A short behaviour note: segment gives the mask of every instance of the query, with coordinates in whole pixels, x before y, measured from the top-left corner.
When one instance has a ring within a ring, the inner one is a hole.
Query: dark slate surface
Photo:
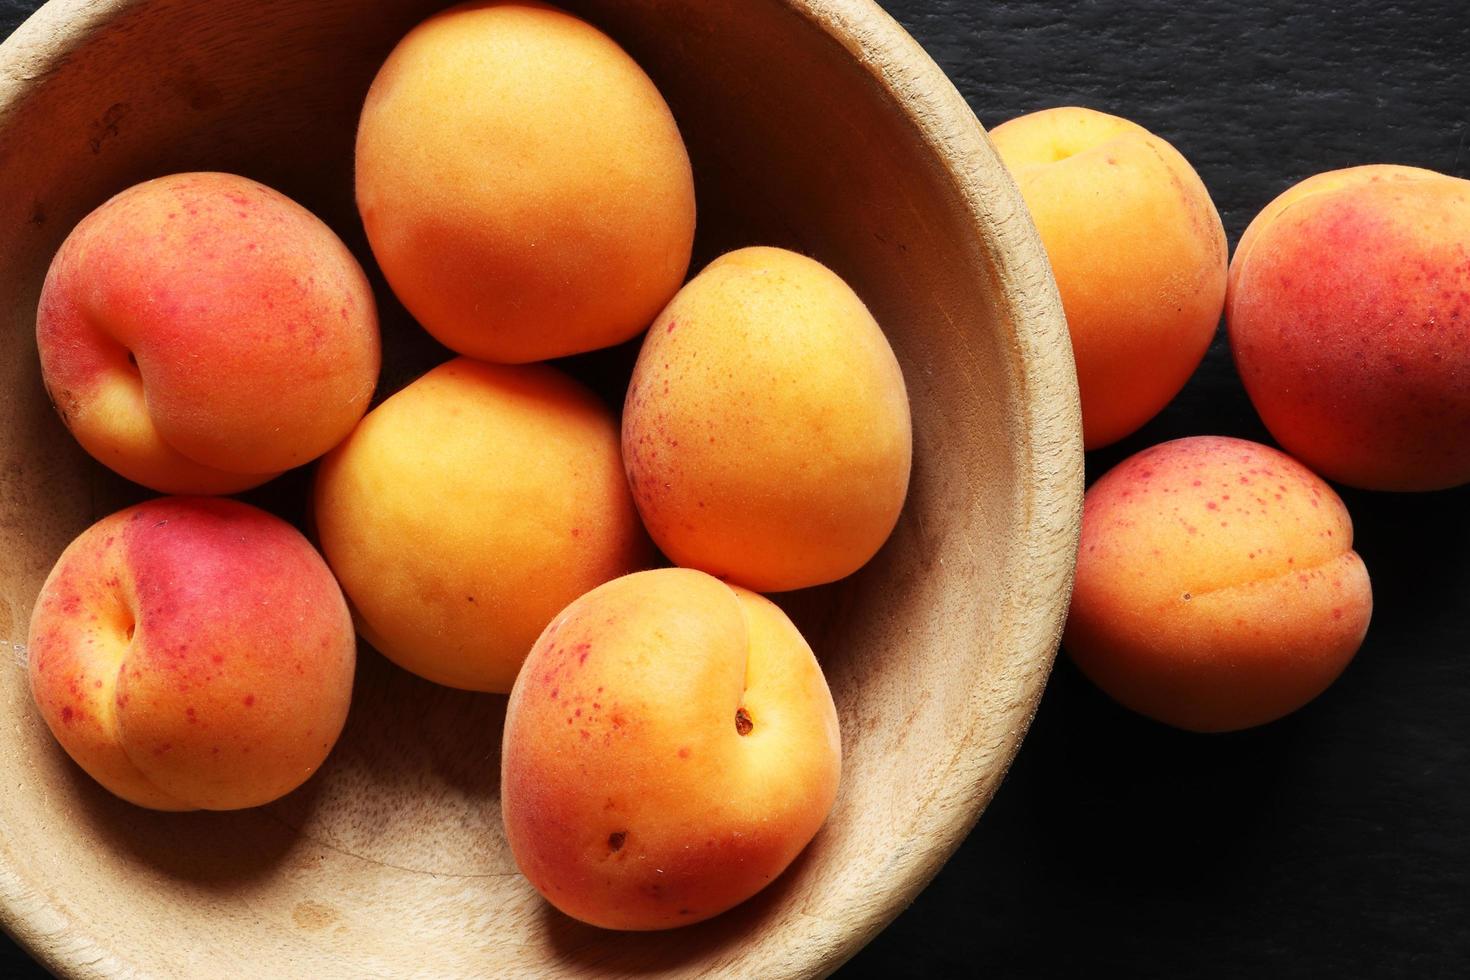
[[[1375,591],[1376,614],[1362,652],[1335,688],[1297,715],[1253,732],[1208,738],[1175,732],[1119,710],[1088,685],[1063,657],[1012,772],[974,832],[917,902],[840,972],[842,976],[1073,976],[1111,967],[1135,977],[1458,976],[1470,957],[1470,579],[1470,488],[1414,497],[1344,491]],[[971,0],[890,0],[887,6],[946,69],[987,126],[1041,107],[1079,103],[1125,115],[1169,140],[1196,165],[1222,213],[1232,245],[1255,212],[1288,184],[1320,170],[1368,162],[1399,162],[1470,177],[1470,14],[1461,0],[1385,4],[1376,0],[1229,2],[975,2]],[[1087,459],[1090,479],[1130,453],[1168,438],[1205,432],[1268,439],[1236,379],[1222,333],[1186,390],[1144,431]],[[0,975],[21,978],[45,974],[0,936]],[[36,6],[28,0],[0,0],[0,37]]]

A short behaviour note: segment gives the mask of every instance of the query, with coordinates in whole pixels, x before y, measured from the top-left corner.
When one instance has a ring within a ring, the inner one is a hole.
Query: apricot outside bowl
[[[748,904],[703,924],[660,934],[618,934],[585,927],[554,912],[514,870],[499,823],[498,757],[505,698],[448,690],[415,679],[364,647],[347,731],[322,770],[297,792],[266,808],[224,813],[161,814],[129,806],[97,787],[58,749],[30,701],[24,667],[26,625],[41,582],[65,544],[91,521],[143,495],[87,458],[47,404],[34,347],[35,306],[49,260],[72,225],[108,196],[141,179],[184,170],[236,171],[283,191],[325,218],[372,269],[352,200],[353,129],[370,79],[396,40],[437,5],[419,0],[52,0],[0,47],[0,554],[0,633],[10,644],[0,663],[0,923],[52,972],[74,977],[674,975],[813,976],[832,972],[915,898],[977,821],[1016,752],[1050,671],[1069,597],[1083,484],[1075,376],[1055,285],[1022,202],[963,98],[918,45],[867,0],[584,0],[567,4],[620,41],[659,84],[680,124],[693,160],[700,213],[694,269],[725,249],[760,242],[813,254],[847,278],[885,328],[905,374],[914,416],[914,468],[908,501],[893,537],[868,567],[836,585],[780,597],[822,660],[839,710],[846,759],[840,794],[828,824],[788,872]],[[384,320],[385,391],[446,355],[424,344],[377,279]],[[251,498],[301,522],[307,473]]]

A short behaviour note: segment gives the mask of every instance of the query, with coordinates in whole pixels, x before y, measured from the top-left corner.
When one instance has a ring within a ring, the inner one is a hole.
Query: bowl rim
[[[1079,401],[1070,340],[1051,267],[1021,196],[971,108],[938,64],[875,0],[775,0],[839,43],[905,116],[962,203],[967,220],[989,252],[1013,330],[1008,339],[1019,391],[1019,505],[1025,521],[1018,532],[1014,568],[1000,621],[1014,646],[1021,695],[1005,710],[1007,740],[982,752],[971,752],[980,722],[973,721],[938,768],[949,774],[925,811],[934,815],[915,837],[920,843],[894,858],[889,870],[894,887],[830,928],[837,934],[810,946],[800,965],[808,975],[828,975],[853,956],[915,899],[973,828],[1011,764],[1040,701],[1060,640],[1071,592],[1082,510],[1083,462]],[[0,44],[0,131],[27,97],[30,85],[57,70],[118,16],[150,0],[48,0]],[[44,967],[60,976],[112,976],[132,970],[96,939],[64,931],[46,896],[14,871],[8,841],[0,840],[0,927]]]

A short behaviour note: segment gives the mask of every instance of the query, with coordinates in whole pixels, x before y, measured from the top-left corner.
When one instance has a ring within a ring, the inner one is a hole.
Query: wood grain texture
[[[749,904],[703,925],[658,935],[620,935],[584,927],[550,910],[514,871],[499,828],[496,776],[504,698],[437,689],[364,649],[349,727],[326,767],[300,791],[267,808],[241,813],[167,815],[138,810],[109,797],[63,757],[28,703],[22,647],[31,601],[56,554],[86,523],[140,495],[81,456],[47,405],[34,362],[34,307],[47,262],[69,227],[113,192],[146,177],[186,169],[235,170],[279,188],[325,217],[365,261],[368,256],[351,203],[351,141],[358,108],[372,74],[398,36],[437,5],[416,0],[277,2],[53,0],[0,48],[0,337],[9,355],[0,366],[0,549],[0,626],[12,647],[0,664],[0,769],[14,777],[0,803],[0,911],[5,927],[52,969],[70,976],[326,976],[820,975],[838,966],[915,897],[973,825],[1015,753],[1047,678],[1069,591],[1082,481],[1075,385],[1055,288],[1020,201],[963,99],[918,46],[873,4],[859,0],[657,0],[633,5],[604,0],[568,4],[620,40],[664,90],[689,145],[698,184],[700,226],[695,265],[732,246],[757,242],[795,247],[823,259],[853,285],[885,327],[906,375],[915,419],[915,467],[908,505],[893,538],[870,566],[844,583],[782,597],[828,671],[844,732],[845,778],[830,823],[786,875]],[[385,392],[439,358],[377,282],[385,332]],[[249,498],[299,520],[305,475],[297,473]],[[570,363],[612,395],[626,350]]]

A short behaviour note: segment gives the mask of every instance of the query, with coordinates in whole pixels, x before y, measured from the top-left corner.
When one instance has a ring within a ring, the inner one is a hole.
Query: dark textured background
[[[916,903],[843,970],[840,976],[1073,976],[1111,967],[1135,977],[1463,976],[1470,950],[1470,488],[1434,494],[1403,496],[1344,491],[1375,592],[1374,622],[1356,662],[1328,693],[1291,718],[1249,733],[1207,737],[1182,734],[1130,715],[1102,698],[1062,657],[1014,769],[974,832]],[[978,2],[974,0],[888,0],[886,6],[947,70],[987,126],[1037,108],[1076,103],[1125,115],[1173,143],[1197,167],[1221,211],[1232,246],[1251,217],[1279,191],[1311,173],[1359,163],[1396,161],[1470,177],[1470,11],[1461,0],[1401,4],[1371,0],[1232,2]],[[1176,436],[1214,432],[1269,441],[1237,381],[1222,334],[1187,389],[1153,423],[1118,446],[1088,455],[1089,479],[1136,450]],[[0,936],[0,977],[43,976],[24,954]],[[0,0],[0,36],[7,35],[36,4],[33,0]]]

